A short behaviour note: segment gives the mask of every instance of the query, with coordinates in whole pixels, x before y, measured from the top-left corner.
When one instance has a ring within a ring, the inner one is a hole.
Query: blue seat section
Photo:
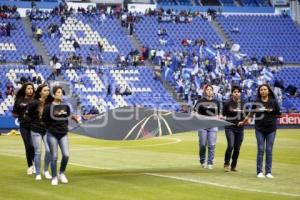
[[[258,4],[261,6],[266,7],[270,7],[271,5],[269,0],[257,0]]]
[[[242,5],[250,7],[254,7],[259,6],[258,2],[255,0],[242,0],[241,3]]]
[[[106,39],[111,46],[113,45],[117,48],[117,52],[109,51],[105,51],[101,54],[103,62],[108,63],[114,62],[118,54],[123,55],[127,55],[130,51],[135,50],[127,35],[122,29],[119,21],[115,18],[107,17],[104,21],[100,21],[99,17],[93,16],[85,16],[81,14],[74,14],[73,17],[75,17],[77,21],[89,26],[93,30],[91,31],[97,32],[102,39]],[[60,17],[56,16],[52,16],[47,20],[40,21],[38,20],[34,21],[37,25],[42,28],[44,35],[41,39],[46,49],[49,56],[58,55],[62,55],[63,59],[69,58],[67,57],[74,52],[61,51],[60,44],[62,40],[62,36],[53,38],[50,38],[47,34],[47,28],[52,24],[58,24],[61,28]],[[79,50],[78,47],[74,53],[77,55],[81,55],[83,57],[84,61],[88,55],[92,55],[91,47],[95,48],[95,52],[99,53],[98,49],[97,44],[81,44]],[[87,36],[83,30],[79,30],[74,32],[78,38],[83,38]]]
[[[285,88],[287,88],[290,84],[298,89],[297,92],[299,96],[300,89],[300,78],[299,80],[300,74],[300,67],[284,67],[275,74],[275,78],[278,80],[279,80],[283,81],[284,85]],[[286,103],[290,105],[285,105],[288,107],[296,108],[299,113],[300,111],[300,99],[298,95],[298,97],[293,97],[288,95],[283,102],[283,106],[285,106],[284,104]]]
[[[0,36],[0,42],[2,47],[0,49],[1,59],[7,60],[5,61],[7,62],[17,62],[21,61],[22,55],[34,55],[36,54],[36,50],[33,44],[31,39],[27,34],[25,30],[25,28],[21,20],[13,19],[4,19],[6,18],[0,20],[2,24],[6,24],[10,23],[13,27],[10,32],[11,36],[10,37],[6,36]],[[3,47],[5,46],[10,46],[8,47]]]
[[[28,78],[29,76],[32,80],[33,74],[35,74],[41,77],[42,82],[46,81],[48,79],[52,72],[48,66],[40,65],[42,66],[35,66],[36,70],[35,71],[31,70],[28,70],[28,67],[23,65],[2,65],[4,66],[0,66],[0,89],[2,94],[2,98],[0,98],[0,115],[11,115],[11,113],[14,101],[14,97],[10,95],[6,96],[5,92],[7,84],[11,83],[14,88],[15,93],[21,85],[18,82],[22,76]]]
[[[222,41],[216,33],[208,22],[200,17],[194,17],[191,23],[180,23],[176,24],[171,22],[167,22],[159,23],[156,16],[146,16],[136,24],[136,35],[141,44],[151,49],[163,50],[167,52],[181,51],[186,51],[187,47],[182,47],[181,42],[184,38],[194,41],[201,38],[205,40],[207,45],[218,44],[222,43]],[[158,30],[161,28],[165,28],[168,35],[163,37],[167,40],[167,45],[161,45],[159,41],[160,37],[158,34]],[[187,50],[194,52],[199,52],[199,47],[188,47],[189,49]]]
[[[290,17],[278,15],[228,15],[230,16],[218,15],[217,20],[221,26],[224,31],[233,42],[241,45],[241,52],[245,53],[249,55],[249,57],[255,57],[260,60],[263,56],[274,56],[283,57],[283,62],[288,63],[300,63],[300,50],[299,46],[300,42],[300,31],[298,26],[294,23]],[[239,28],[239,32],[234,32],[231,30],[235,28]]]
[[[70,83],[73,93],[79,97],[81,106],[82,106],[84,113],[89,113],[94,108],[98,109],[99,113],[104,112],[109,109],[126,106],[142,106],[152,108],[159,108],[165,110],[179,110],[179,106],[166,90],[160,81],[154,80],[154,71],[149,67],[144,67],[123,69],[117,68],[109,68],[95,67],[97,68],[83,69],[67,69],[63,70],[64,78],[66,80]],[[127,85],[132,93],[131,95],[116,95],[115,90],[124,84]],[[111,85],[111,95],[107,95],[107,86]]]
[[[235,6],[234,1],[235,0],[221,0],[221,2],[222,2],[224,6]]]

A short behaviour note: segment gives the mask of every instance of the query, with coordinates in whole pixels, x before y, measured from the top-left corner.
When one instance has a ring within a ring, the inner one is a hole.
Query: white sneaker
[[[67,182],[68,184],[68,179],[66,177],[64,173],[61,173],[59,176],[59,178],[61,182],[66,184]]]
[[[41,175],[36,175],[35,180],[40,181],[38,180],[42,180],[42,179]]]
[[[271,173],[267,173],[266,176],[268,178],[273,179],[274,177]]]
[[[54,177],[51,182],[51,185],[58,185],[58,181],[57,177]]]
[[[44,174],[45,178],[48,179],[52,179],[52,177],[49,172],[50,171],[45,171]]]
[[[27,175],[32,175],[33,173],[33,166],[30,166],[27,170]]]
[[[265,178],[264,174],[261,172],[257,174],[257,178]]]
[[[208,170],[209,169],[213,169],[213,165],[209,165],[211,164],[207,165]]]
[[[33,174],[36,174],[36,169],[34,163],[32,167],[33,167]]]
[[[206,168],[208,167],[204,164],[201,164],[201,167],[205,169]]]

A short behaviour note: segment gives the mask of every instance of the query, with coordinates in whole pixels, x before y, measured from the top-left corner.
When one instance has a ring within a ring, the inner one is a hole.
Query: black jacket
[[[68,118],[70,115],[70,109],[69,105],[65,104],[53,105],[55,104],[48,104],[44,109],[44,111],[42,116],[42,120],[45,124],[46,125],[46,129],[55,136],[57,136],[66,135],[68,131]]]
[[[253,112],[250,114],[255,115],[255,129],[264,133],[270,133],[277,130],[277,116],[281,115],[280,106],[279,108],[278,102],[274,99],[269,99],[269,101],[267,102],[262,102],[261,100],[257,100],[252,107]],[[264,111],[261,109],[269,109],[269,111]],[[262,110],[261,112],[259,111]]]
[[[15,101],[12,112],[14,114],[16,114],[20,124],[20,126],[25,127],[30,127],[30,120],[25,114],[25,112],[29,103],[33,100],[31,99],[23,98],[19,100],[17,100]]]
[[[202,115],[211,116],[215,116],[220,114],[220,103],[219,101],[215,99],[209,100],[205,98],[200,98],[202,99],[198,100],[196,104],[195,103],[194,111]]]
[[[242,101],[236,102],[231,99],[225,103],[223,109],[223,116],[227,117],[226,118],[226,121],[233,123],[235,125],[229,126],[224,127],[238,130],[242,130],[245,128],[242,126],[237,126],[237,124],[245,119],[246,113],[243,112],[245,103],[246,102]]]
[[[42,120],[41,117],[42,117],[42,113],[39,112],[39,106],[41,105],[41,101],[39,100],[34,100],[30,103],[29,103],[25,114],[27,115],[30,120],[30,124],[31,130],[42,135],[43,135],[46,133],[46,129],[45,124]]]

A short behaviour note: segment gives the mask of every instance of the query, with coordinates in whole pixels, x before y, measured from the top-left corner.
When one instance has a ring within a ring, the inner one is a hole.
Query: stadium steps
[[[59,82],[59,85],[62,86],[63,90],[64,90],[67,102],[72,105],[72,106],[74,113],[76,113],[79,103],[79,97],[75,95],[74,94],[72,90],[72,88],[70,88],[70,84],[65,80],[63,75],[59,75],[59,76],[55,78],[55,82]]]
[[[31,23],[28,17],[24,17],[26,18],[22,18],[22,21],[25,26],[25,30],[27,34],[31,37],[32,37],[32,42],[33,44],[36,48],[38,54],[41,55],[42,55],[44,64],[45,64],[49,65],[50,63],[50,59],[46,52],[45,48],[44,47],[41,42],[36,41],[33,36],[34,35],[31,29]],[[45,34],[44,32],[43,34]]]
[[[176,101],[177,102],[182,105],[182,104],[186,105],[186,104],[183,100],[181,96],[179,96],[179,95],[171,85],[168,81],[164,80],[162,80],[162,83],[164,87],[169,93]]]
[[[221,27],[218,23],[217,21],[213,20],[212,20],[209,22],[212,27],[214,30],[220,37],[223,41],[228,41],[230,44],[231,45],[233,44],[232,40],[229,38],[221,28]]]

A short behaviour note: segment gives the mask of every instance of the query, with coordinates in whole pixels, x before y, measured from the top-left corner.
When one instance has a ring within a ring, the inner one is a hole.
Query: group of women
[[[232,86],[231,97],[229,101],[222,105],[218,100],[214,99],[214,95],[213,86],[209,85],[204,86],[203,96],[195,105],[194,110],[200,114],[211,116],[217,116],[232,123],[232,126],[225,126],[225,133],[227,140],[227,147],[224,160],[224,171],[227,172],[232,171],[237,173],[237,162],[239,155],[240,149],[244,136],[244,125],[252,123],[251,122],[254,116],[255,118],[255,131],[257,142],[257,178],[275,178],[272,174],[272,151],[276,133],[276,123],[277,119],[281,114],[279,105],[273,92],[268,84],[263,84],[258,87],[256,101],[251,103],[250,109],[241,98],[242,89],[238,86]],[[199,140],[199,153],[200,163],[203,168],[213,169],[215,149],[216,144],[218,127],[209,128],[198,130]],[[263,159],[265,153],[266,154],[265,175],[263,172]],[[207,155],[207,165],[206,162],[206,148],[208,152]]]
[[[25,83],[17,92],[13,109],[12,114],[19,119],[20,127],[20,131],[25,147],[28,168],[26,173],[29,175],[36,174],[35,179],[37,180],[42,180],[41,169],[41,162],[42,142],[44,143],[45,151],[43,174],[46,179],[51,179],[51,185],[57,185],[59,181],[63,183],[68,183],[68,179],[65,175],[65,172],[69,158],[68,129],[68,118],[70,115],[70,106],[63,102],[63,89],[59,86],[54,86],[51,91],[47,84],[40,84],[35,91],[33,83]],[[62,153],[62,157],[59,175],[57,175],[58,146],[60,147]],[[51,175],[48,170],[48,169],[51,164]]]
[[[20,125],[20,130],[25,146],[28,169],[27,174],[32,175],[35,169],[36,176],[35,180],[41,180],[41,147],[43,141],[45,148],[45,153],[43,173],[46,179],[51,179],[51,185],[57,185],[59,181],[63,183],[68,183],[65,173],[69,158],[68,129],[68,118],[70,115],[70,106],[63,102],[63,89],[59,86],[54,86],[51,91],[47,84],[41,84],[35,91],[33,83],[25,83],[17,93],[13,110],[13,115],[19,119]],[[276,118],[280,116],[280,109],[274,94],[269,85],[263,84],[258,87],[257,94],[257,100],[251,104],[251,108],[247,108],[246,104],[241,98],[242,89],[238,86],[232,86],[231,99],[223,105],[219,101],[214,98],[214,90],[212,85],[206,85],[203,90],[203,97],[196,102],[194,110],[200,114],[211,116],[218,116],[232,123],[232,125],[225,127],[225,133],[228,145],[225,153],[224,164],[224,171],[228,172],[230,171],[237,172],[237,162],[239,155],[240,149],[244,136],[244,125],[251,123],[252,118],[255,117],[255,131],[257,142],[257,178],[274,178],[272,174],[272,151],[276,133]],[[212,127],[199,130],[199,153],[200,163],[203,168],[213,169],[215,149],[217,137],[218,127]],[[60,147],[62,154],[61,167],[57,175],[58,146]],[[266,153],[265,173],[263,173],[263,161],[264,153]],[[51,174],[47,170],[51,164]],[[206,163],[206,150],[208,151]]]

